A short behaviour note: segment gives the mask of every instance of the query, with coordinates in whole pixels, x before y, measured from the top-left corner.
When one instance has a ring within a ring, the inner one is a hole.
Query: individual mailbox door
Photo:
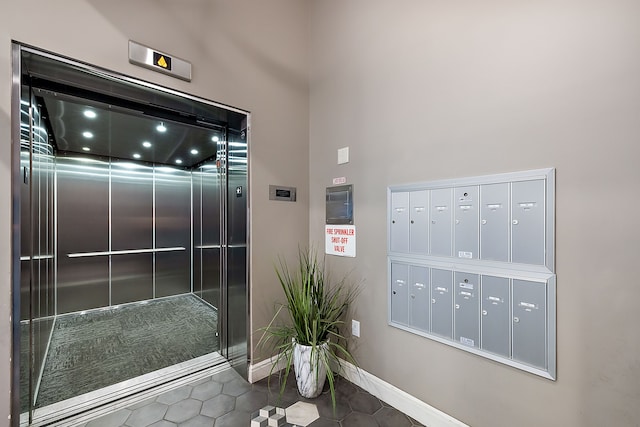
[[[455,294],[455,309],[454,313],[455,317],[455,330],[454,339],[462,344],[473,347],[479,347],[480,341],[479,336],[480,330],[479,326],[480,322],[479,317],[479,275],[468,273],[456,272],[454,276]]]
[[[391,263],[391,321],[397,323],[408,325],[408,265],[399,263]]]
[[[409,192],[391,192],[391,215],[390,238],[390,250],[393,252],[408,252],[409,248]]]
[[[431,324],[431,333],[452,339],[453,325],[453,292],[452,288],[453,276],[453,272],[451,271],[436,269],[432,269],[431,272],[431,309],[432,313]]]
[[[510,327],[509,296],[510,292],[509,287],[509,279],[500,277],[489,276],[483,275],[481,279],[481,293],[482,297],[481,310],[481,348],[490,352],[506,357],[510,357]]]
[[[480,185],[481,216],[480,237],[480,257],[484,260],[491,260],[509,262],[509,205],[508,201],[509,193],[509,184],[507,183]]]
[[[428,231],[429,227],[428,218],[429,213],[428,204],[428,190],[422,190],[420,191],[414,191],[409,194],[409,199],[410,211],[409,226],[410,234],[409,238],[410,244],[410,253],[427,254],[429,249]]]
[[[410,284],[409,289],[409,325],[414,328],[428,332],[429,330],[430,309],[429,284],[429,268],[420,266],[409,266],[409,281]]]
[[[479,256],[479,227],[478,200],[479,191],[478,186],[471,186],[467,187],[459,187],[455,189],[455,225],[454,229],[455,239],[454,256],[467,259],[477,259]]]
[[[546,283],[543,283],[513,279],[513,359],[545,370],[547,349],[546,336]]]
[[[430,217],[430,227],[429,231],[430,243],[430,254],[440,256],[452,256],[452,220],[453,216],[452,209],[452,189],[448,188],[431,190]]]
[[[512,183],[512,262],[541,265],[545,265],[545,180],[533,180],[529,181],[516,182]]]

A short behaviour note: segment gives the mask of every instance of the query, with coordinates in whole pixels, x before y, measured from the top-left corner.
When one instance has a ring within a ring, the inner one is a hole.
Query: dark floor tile
[[[393,408],[385,406],[380,410],[374,414],[374,417],[378,423],[380,427],[412,427],[412,422],[410,422],[408,417],[403,413]]]
[[[277,393],[267,394],[268,404],[273,406],[285,408],[292,405],[300,400],[300,396],[298,395],[296,391],[287,390],[282,396]]]
[[[352,409],[355,411],[368,414],[372,414],[381,409],[382,406],[379,400],[375,397],[365,392],[360,392],[355,394],[349,398],[349,403]]]
[[[338,398],[347,399],[358,392],[359,387],[357,387],[353,384],[343,378],[339,378],[336,382],[336,397]]]
[[[123,425],[129,416],[131,415],[132,411],[127,409],[121,409],[91,421],[87,423],[87,427],[107,427],[118,426]]]
[[[237,372],[232,369],[227,369],[223,371],[215,374],[211,377],[212,380],[218,382],[225,383],[241,378]]]
[[[154,423],[148,426],[149,427],[175,427],[177,426],[175,423],[164,420],[160,420],[160,421]]]
[[[197,416],[179,424],[179,427],[211,427],[215,424],[215,419],[201,415]]]
[[[194,387],[191,393],[191,397],[198,400],[205,401],[221,393],[222,389],[222,383],[214,381],[208,381],[198,385]]]
[[[266,392],[252,390],[236,398],[236,410],[239,410],[249,412],[253,412],[267,405],[268,401],[268,397]]]
[[[162,420],[169,406],[160,403],[154,402],[153,403],[135,410],[129,417],[126,422],[126,425],[132,427],[146,427],[155,422]]]
[[[336,398],[336,402],[335,411],[330,397],[331,396],[319,399],[315,402],[318,409],[319,415],[324,418],[331,420],[341,420],[345,417],[352,412],[351,408],[345,399]]]
[[[241,378],[238,378],[224,384],[222,389],[222,393],[227,395],[236,397],[241,395],[251,390],[251,385]]]
[[[426,427],[418,421],[412,418],[413,417],[408,417],[408,418],[412,424],[413,427]]]
[[[320,418],[309,425],[308,427],[340,427],[340,423],[337,421],[329,420],[324,418]]]
[[[341,423],[341,427],[373,427],[378,426],[376,421],[372,415],[365,414],[357,412],[351,412]]]
[[[149,398],[132,405],[126,408],[132,411],[139,408],[146,406],[155,401],[157,397],[155,396],[150,398]]]
[[[251,420],[250,413],[241,411],[234,411],[224,415],[221,417],[216,419],[215,427],[236,427],[249,426]]]
[[[199,414],[202,406],[202,402],[198,400],[189,398],[176,403],[170,406],[167,411],[164,418],[169,421],[177,423],[180,423],[192,418]]]
[[[164,403],[165,404],[170,405],[185,399],[189,397],[189,396],[192,391],[192,387],[190,385],[186,385],[164,393],[157,397],[156,401],[160,403]]]
[[[281,388],[282,382],[276,373],[269,378],[261,380],[253,385],[253,389],[259,391],[267,391],[268,403],[271,405],[281,407],[287,407],[301,399],[297,391],[297,387],[294,381],[285,382],[284,392],[281,395]],[[289,376],[293,378],[293,374]]]
[[[223,395],[222,394],[215,397],[204,402],[201,409],[200,414],[210,417],[215,418],[219,417],[230,412],[234,410],[235,406],[235,398],[231,396]]]

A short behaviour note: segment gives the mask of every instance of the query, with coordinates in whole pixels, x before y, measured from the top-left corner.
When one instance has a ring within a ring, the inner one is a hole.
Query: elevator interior
[[[211,342],[210,352],[217,351],[246,376],[247,300],[247,209],[248,113],[155,86],[16,44],[14,48],[14,119],[14,153],[13,165],[14,235],[13,239],[14,327],[14,385],[22,383],[22,390],[13,389],[13,413],[35,410],[38,393],[56,320],[69,316],[187,295],[200,299],[217,312],[218,342]]]

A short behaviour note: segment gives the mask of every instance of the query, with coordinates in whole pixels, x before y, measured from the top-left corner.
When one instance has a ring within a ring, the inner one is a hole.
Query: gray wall
[[[308,3],[297,0],[272,0],[268,2],[253,0],[124,1],[70,0],[62,3],[37,0],[5,1],[0,4],[0,199],[0,338],[0,426],[8,425],[9,406],[10,306],[10,243],[11,222],[10,183],[11,45],[12,39],[165,86],[251,111],[252,117],[250,181],[251,239],[250,267],[252,276],[253,324],[263,325],[279,290],[273,272],[273,262],[277,253],[295,255],[298,243],[306,244],[308,237],[308,57]],[[194,62],[193,81],[188,83],[128,64],[127,45],[129,38]],[[268,183],[298,186],[298,203],[268,202]]]
[[[639,204],[634,192],[640,173],[637,167],[640,101],[640,2],[616,0],[457,3],[416,0],[330,0],[306,2],[300,0],[168,1],[109,2],[70,0],[63,3],[13,0],[0,4],[0,195],[9,198],[10,39],[15,39],[184,91],[253,111],[251,182],[253,330],[264,324],[278,291],[272,274],[273,253],[295,254],[297,242],[323,242],[324,190],[333,177],[344,176],[355,185],[355,218],[358,229],[358,258],[330,260],[337,269],[352,269],[364,278],[366,287],[355,308],[363,336],[354,343],[362,368],[473,426],[565,426],[638,425],[640,399],[636,300],[639,291],[631,268],[636,262],[640,228],[632,225]],[[386,326],[386,187],[391,184],[549,167],[557,167],[558,382],[552,382]],[[0,420],[8,415],[9,329],[9,257],[10,205],[0,202],[0,208],[0,278],[0,380]],[[131,38],[194,61],[194,82],[184,83],[127,64],[126,40]],[[297,204],[267,202],[268,183],[298,186]],[[337,167],[336,148],[351,146],[351,163]],[[308,3],[311,8],[311,46],[307,52]],[[311,101],[308,105],[307,67],[311,68]]]
[[[330,0],[312,2],[310,137],[310,241],[323,242],[324,190],[335,177],[345,176],[354,186],[357,259],[330,259],[337,270],[354,270],[365,279],[365,288],[355,306],[355,317],[361,321],[361,338],[353,342],[362,368],[474,427],[527,426],[637,426],[640,422],[640,339],[637,303],[640,290],[632,267],[637,263],[640,228],[634,224],[640,204],[635,194],[640,177],[640,24],[639,1],[516,1],[450,2],[415,0]],[[532,169],[556,166],[556,224],[558,381],[553,382],[387,326],[386,321],[386,189],[389,185]],[[338,167],[336,149],[350,146],[351,162]]]

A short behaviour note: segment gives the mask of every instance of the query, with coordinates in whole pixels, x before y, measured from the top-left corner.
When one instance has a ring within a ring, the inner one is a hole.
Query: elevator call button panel
[[[555,276],[554,253],[555,224],[554,217],[555,169],[542,169],[521,172],[393,186],[388,188],[388,253],[389,291],[388,320],[390,325],[550,379],[555,379],[556,364],[555,357]]]

